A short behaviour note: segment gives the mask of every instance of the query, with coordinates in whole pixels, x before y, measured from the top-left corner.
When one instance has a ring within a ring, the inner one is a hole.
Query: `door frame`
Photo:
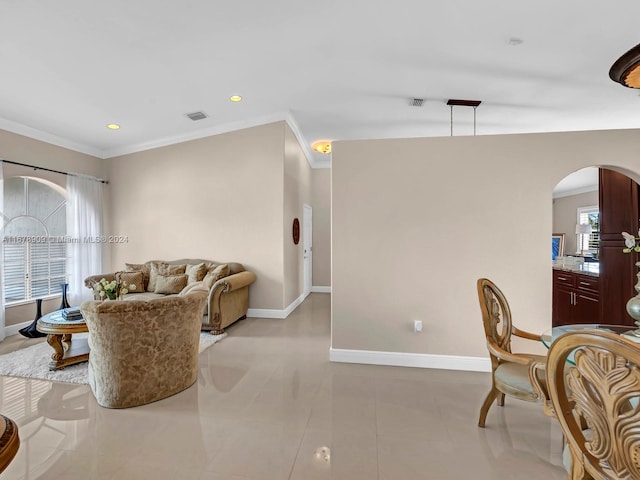
[[[311,292],[312,288],[312,272],[313,250],[313,242],[312,233],[313,231],[312,208],[309,204],[303,204],[302,238],[303,248],[303,293],[306,297]]]

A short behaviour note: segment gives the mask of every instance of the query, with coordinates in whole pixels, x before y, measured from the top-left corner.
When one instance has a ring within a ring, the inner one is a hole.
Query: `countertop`
[[[560,264],[553,264],[552,267],[555,270],[577,273],[595,277],[599,277],[599,262],[586,262],[581,264],[571,265],[567,265],[563,266]]]

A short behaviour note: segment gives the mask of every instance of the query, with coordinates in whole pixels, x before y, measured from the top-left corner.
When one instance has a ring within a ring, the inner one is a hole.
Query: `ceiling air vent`
[[[415,107],[422,107],[424,102],[424,99],[422,98],[413,98],[409,100],[409,105]]]
[[[187,117],[194,121],[201,120],[207,118],[208,116],[207,114],[201,111],[197,111],[199,112],[196,112],[185,114]]]

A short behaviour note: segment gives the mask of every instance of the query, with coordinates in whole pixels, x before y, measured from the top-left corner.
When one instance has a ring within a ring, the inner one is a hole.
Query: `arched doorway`
[[[564,233],[566,261],[555,261],[553,267],[553,325],[576,323],[600,323],[633,326],[633,320],[625,311],[626,300],[635,295],[633,287],[636,280],[635,254],[623,255],[624,242],[621,232],[626,231],[636,234],[640,225],[640,190],[636,182],[621,172],[605,168],[590,167],[575,172],[560,182],[554,191],[553,208],[553,232]],[[572,184],[573,190],[566,186]]]

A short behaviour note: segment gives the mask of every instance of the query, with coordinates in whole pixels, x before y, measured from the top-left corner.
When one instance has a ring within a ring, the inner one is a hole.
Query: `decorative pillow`
[[[193,284],[191,283],[202,281],[207,272],[206,264],[202,263],[194,265],[186,265],[185,273],[188,275],[188,284]]]
[[[164,262],[160,261],[150,262],[150,270],[149,281],[147,287],[147,291],[155,292],[156,285],[156,280],[159,275],[170,275],[183,274],[185,273],[186,265],[170,265]]]
[[[150,262],[149,265],[150,270],[149,281],[147,285],[147,291],[153,292],[155,291],[156,281],[158,275],[164,274],[164,268],[167,264],[164,262]]]
[[[161,294],[177,294],[181,292],[187,285],[188,276],[185,274],[177,274],[175,275],[158,275],[156,279],[155,288],[154,293]]]
[[[202,281],[197,281],[199,282],[194,282],[189,284],[178,294],[182,296],[197,290],[208,291],[204,286]]]
[[[144,276],[142,271],[135,271],[131,272],[125,271],[120,272],[116,272],[115,276],[117,280],[122,281],[126,283],[126,287],[129,291],[129,293],[135,293],[144,292]],[[132,285],[136,285],[134,289],[131,288]]]
[[[204,276],[203,282],[204,286],[209,290],[213,285],[216,281],[229,275],[229,268],[227,264],[222,264],[215,267],[210,268],[208,273]]]
[[[125,271],[130,272],[134,272],[139,271],[143,273],[143,279],[142,283],[136,284],[139,292],[145,291],[149,282],[150,270],[149,266],[145,264],[135,264],[125,263]]]

